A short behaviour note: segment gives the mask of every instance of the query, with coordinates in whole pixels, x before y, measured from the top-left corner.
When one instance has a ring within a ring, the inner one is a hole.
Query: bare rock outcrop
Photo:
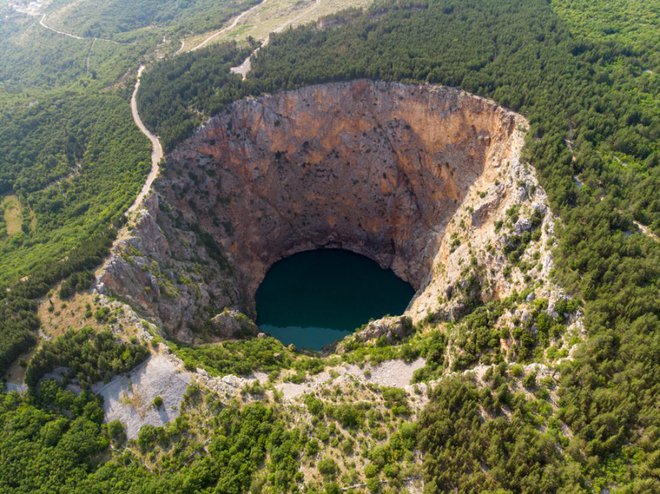
[[[473,297],[502,297],[529,284],[529,280],[545,280],[552,264],[546,246],[553,227],[545,196],[534,177],[533,170],[519,159],[527,124],[523,118],[489,101],[449,87],[361,81],[320,85],[235,102],[171,152],[132,236],[117,248],[100,279],[102,289],[129,302],[142,313],[163,326],[170,336],[192,342],[200,327],[215,332],[211,319],[228,306],[254,316],[254,292],[273,263],[296,252],[323,247],[343,248],[366,255],[394,271],[418,291],[406,314],[416,322],[431,313],[457,313]],[[529,260],[524,272],[514,265],[522,260]],[[512,241],[516,256],[508,255]]]
[[[259,334],[258,326],[249,318],[240,312],[234,309],[230,309],[226,308],[220,313],[215,316],[211,319],[211,325],[214,335],[222,339],[229,339],[254,336]]]
[[[358,342],[373,341],[383,338],[390,344],[402,340],[414,332],[412,321],[409,316],[389,316],[367,323],[363,328],[359,330],[353,335],[353,339]]]

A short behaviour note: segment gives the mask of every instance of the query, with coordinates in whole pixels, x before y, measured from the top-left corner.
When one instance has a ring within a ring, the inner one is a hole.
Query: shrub
[[[66,367],[65,378],[76,378],[83,388],[88,387],[95,382],[108,379],[115,375],[132,369],[145,359],[149,353],[146,347],[140,344],[122,342],[117,340],[111,332],[107,331],[95,332],[91,327],[85,327],[79,331],[68,330],[64,335],[46,343],[33,355],[26,372],[26,382],[31,389],[35,388],[38,382],[43,376],[57,367]]]
[[[336,462],[331,458],[325,457],[318,462],[317,467],[319,471],[324,477],[329,478],[335,478],[338,472],[338,468]]]
[[[535,388],[536,386],[536,379],[537,375],[535,371],[534,371],[529,374],[523,379],[523,385],[526,389],[531,390]]]

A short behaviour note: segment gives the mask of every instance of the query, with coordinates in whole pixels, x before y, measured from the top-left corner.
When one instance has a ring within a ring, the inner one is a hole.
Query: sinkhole
[[[469,231],[476,256],[484,255],[476,247],[487,240],[494,217],[513,200],[522,200],[518,190],[508,199],[505,194],[522,178],[507,175],[517,168],[526,125],[523,119],[489,101],[452,88],[361,80],[312,86],[235,101],[169,153],[129,247],[112,259],[101,279],[104,290],[136,306],[142,314],[161,324],[167,337],[190,343],[235,338],[234,324],[215,317],[228,309],[256,319],[270,333],[304,348],[318,348],[341,337],[369,320],[388,313],[420,318],[447,293],[447,287],[462,278],[465,267],[448,261],[459,244],[470,247],[465,236]],[[383,268],[392,270],[367,276],[363,273]],[[299,290],[300,295],[287,295],[287,290]],[[390,306],[390,294],[400,294]],[[412,303],[410,286],[417,292]],[[395,288],[387,288],[387,275]],[[337,292],[346,299],[333,299]],[[318,263],[318,272],[308,267]]]
[[[377,319],[387,315],[398,315],[404,312],[414,294],[413,288],[389,269],[383,269],[377,263],[365,256],[341,249],[316,249],[295,254],[277,262],[270,268],[256,292],[257,323],[263,331],[280,340],[286,345],[292,344],[299,348],[318,351],[340,340],[371,319]]]

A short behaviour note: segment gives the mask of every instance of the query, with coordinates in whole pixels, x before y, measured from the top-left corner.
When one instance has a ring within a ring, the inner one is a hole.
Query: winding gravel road
[[[161,144],[157,136],[152,133],[144,124],[139,114],[137,100],[137,96],[141,82],[141,76],[146,66],[142,65],[138,69],[137,77],[130,103],[132,117],[136,125],[143,135],[149,139],[152,145],[151,164],[151,169],[138,195],[133,203],[124,214],[129,215],[138,209],[142,202],[149,192],[151,186],[158,175],[160,170],[159,166],[164,154]]]

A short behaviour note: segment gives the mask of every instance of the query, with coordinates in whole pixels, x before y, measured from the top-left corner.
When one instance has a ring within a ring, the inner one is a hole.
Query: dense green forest
[[[549,386],[558,399],[552,407],[546,389],[530,378],[525,387],[539,399],[529,400],[509,386],[511,368],[497,367],[487,376],[485,389],[460,376],[447,378],[435,390],[419,426],[416,445],[425,453],[424,472],[429,492],[598,492],[605,486],[613,492],[658,492],[658,363],[660,359],[658,276],[660,253],[657,242],[640,230],[635,221],[660,234],[660,217],[657,191],[660,129],[659,15],[652,1],[599,2],[552,0],[411,0],[378,3],[367,12],[349,11],[335,16],[324,30],[312,25],[273,36],[269,47],[260,51],[245,84],[225,70],[246,53],[236,46],[217,47],[159,63],[145,76],[140,111],[169,148],[191,133],[203,115],[213,114],[235,98],[321,82],[364,78],[447,84],[486,96],[527,116],[532,126],[524,153],[534,166],[560,220],[559,245],[555,254],[557,280],[583,303],[587,336]],[[112,236],[112,226],[137,189],[148,152],[145,141],[112,119],[126,120],[125,100],[112,94],[98,96],[89,121],[79,111],[90,96],[49,100],[32,106],[26,98],[8,109],[0,127],[0,184],[17,194],[36,218],[36,229],[0,241],[0,271],[9,284],[28,271],[31,279],[0,295],[0,369],[31,344],[37,323],[31,298],[41,295],[56,281],[98,263]],[[276,409],[257,404],[242,408],[216,405],[208,455],[199,455],[200,444],[186,442],[186,418],[178,419],[163,429],[145,428],[133,447],[167,452],[163,472],[146,471],[131,448],[108,455],[123,442],[121,426],[102,423],[98,400],[86,392],[77,397],[48,380],[30,396],[3,395],[0,406],[1,450],[7,468],[0,469],[0,487],[17,492],[196,492],[207,489],[229,492],[293,490],[299,452],[307,448],[305,435],[287,425]],[[54,118],[47,135],[29,120]],[[480,316],[478,307],[463,323],[469,326]],[[101,189],[102,205],[88,194]],[[202,358],[227,357],[209,350]],[[185,404],[202,400],[192,392]],[[441,354],[445,341],[437,341],[435,352]],[[67,262],[55,263],[69,248]],[[119,28],[101,26],[103,34]],[[562,422],[573,432],[563,433]],[[329,493],[337,486],[328,481]]]
[[[38,386],[40,379],[57,368],[67,368],[66,374],[62,377],[68,380],[75,378],[77,383],[86,388],[99,381],[106,381],[115,375],[130,370],[146,358],[148,352],[146,348],[135,342],[129,344],[118,341],[110,331],[95,332],[91,327],[86,327],[76,331],[69,330],[50,344],[40,347],[31,360],[25,380],[27,385],[34,389]]]
[[[143,87],[138,96],[138,100],[145,123],[158,134],[166,150],[171,150],[175,144],[191,134],[195,128],[207,118],[219,112],[228,103],[244,95],[244,87],[239,77],[230,73],[229,69],[241,63],[255,46],[239,47],[234,44],[224,44],[219,46],[181,55],[145,75]],[[169,80],[169,84],[162,84],[163,76]]]
[[[157,472],[141,466],[134,452],[129,448],[110,461],[104,461],[104,454],[111,447],[119,449],[125,444],[125,435],[120,422],[102,423],[103,411],[93,394],[85,392],[77,396],[72,392],[63,389],[53,381],[45,381],[38,397],[28,399],[14,394],[3,395],[0,404],[0,447],[4,466],[0,471],[0,489],[4,492],[32,493],[73,492],[104,493],[191,493],[209,491],[240,494],[246,492],[288,492],[296,485],[299,451],[304,450],[307,439],[297,430],[292,431],[273,408],[258,404],[243,407],[212,404],[212,412],[215,416],[214,430],[210,434],[207,448],[210,454],[200,455],[203,445],[193,441],[186,442],[188,424],[185,419],[178,419],[163,429],[147,426],[143,428],[137,441],[139,451],[172,447],[167,462],[171,467]],[[201,397],[192,392],[184,406],[197,405]],[[253,475],[265,466],[267,473],[257,483]]]
[[[571,31],[581,37],[603,42],[614,41],[633,48],[644,53],[644,56],[653,61],[653,65],[659,64],[658,39],[657,35],[660,12],[657,5],[653,2],[637,0],[610,0],[606,2],[595,2],[588,0],[552,0],[551,4],[553,9],[565,22]]]

